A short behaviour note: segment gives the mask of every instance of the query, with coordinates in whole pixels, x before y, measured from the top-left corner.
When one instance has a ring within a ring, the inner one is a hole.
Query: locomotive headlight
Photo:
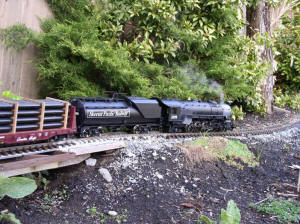
[[[230,106],[226,104],[222,104],[222,107],[224,116],[228,117],[229,118],[232,114],[231,107]]]

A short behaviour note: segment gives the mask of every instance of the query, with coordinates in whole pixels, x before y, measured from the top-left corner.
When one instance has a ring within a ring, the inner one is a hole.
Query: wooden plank
[[[43,101],[30,99],[30,98],[23,97],[22,99],[26,101],[32,102],[40,104],[41,108],[40,107],[39,123],[38,122],[39,126],[39,131],[43,131],[44,118],[45,110],[45,102]]]
[[[12,121],[13,119],[12,127],[12,131],[10,132],[15,133],[16,133],[17,122],[18,112],[18,103],[15,103],[14,107]]]
[[[127,145],[123,142],[119,142],[117,143],[109,143],[93,146],[85,146],[81,148],[80,147],[76,148],[73,148],[69,149],[69,153],[73,153],[77,155],[89,154],[99,152],[111,150],[123,148]]]
[[[46,103],[44,102],[43,101],[41,105],[40,116],[39,131],[43,131],[44,119],[45,111],[45,107]]]
[[[90,157],[90,154],[86,154],[84,155],[80,155],[68,160],[60,162],[53,162],[36,166],[34,166],[23,168],[6,171],[0,171],[0,174],[4,176],[4,177],[8,177],[22,175],[28,173],[36,172],[44,170],[54,169],[58,168],[72,165],[80,163]]]
[[[44,157],[18,161],[14,162],[9,162],[4,164],[0,164],[0,172],[29,167],[38,166],[49,163],[54,162],[60,162],[71,159],[75,157],[75,154],[69,153],[64,153],[66,154],[55,155]]]
[[[49,97],[46,97],[46,99],[55,100],[53,101],[61,102],[65,104],[64,111],[64,116],[63,114],[64,119],[63,124],[63,128],[66,129],[67,127],[68,118],[69,106],[69,102],[62,100],[57,99]]]

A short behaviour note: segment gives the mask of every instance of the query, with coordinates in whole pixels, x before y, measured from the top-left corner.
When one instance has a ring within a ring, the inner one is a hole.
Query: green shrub
[[[234,106],[230,109],[232,109],[232,119],[235,120],[243,120],[244,116],[243,110],[241,106],[240,107],[236,106]]]
[[[28,44],[33,42],[34,36],[34,32],[29,29],[23,24],[14,24],[16,25],[12,25],[9,29],[0,29],[0,41],[2,41],[6,49],[11,48],[12,48],[18,51],[23,50],[27,45]]]
[[[3,221],[5,223],[18,224],[22,224],[20,220],[15,217],[15,214],[11,213],[2,213],[4,214],[0,214],[0,221]]]
[[[275,74],[277,77],[277,81],[276,85],[280,88],[284,90],[284,92],[299,92],[300,90],[300,36],[299,28],[300,24],[300,14],[299,1],[295,6],[292,17],[290,17],[290,14],[282,18],[282,22],[284,27],[280,29],[275,33],[276,37],[274,47],[275,45],[276,51],[275,58],[278,63],[278,68]]]
[[[239,2],[229,0],[221,1],[179,0],[173,1],[139,0],[128,0],[122,1],[112,0],[98,1],[94,4],[87,0],[60,1],[54,0],[47,0],[56,18],[42,21],[43,34],[35,35],[22,24],[19,38],[14,38],[15,27],[10,27],[1,31],[5,34],[0,37],[6,46],[19,48],[30,42],[34,43],[39,49],[40,57],[36,62],[41,86],[41,96],[45,95],[67,99],[76,96],[93,96],[102,95],[105,90],[109,90],[147,97],[170,97],[183,99],[194,98],[201,100],[231,100],[238,104],[243,105],[243,109],[254,111],[264,111],[264,104],[260,91],[261,82],[269,69],[268,64],[260,62],[257,48],[263,44],[259,35],[253,39],[239,36],[239,32],[243,24],[239,16]],[[11,45],[11,37],[14,43]]]
[[[276,201],[271,201],[265,202],[256,207],[256,209],[260,212],[264,212],[268,214],[277,216],[278,221],[281,223],[295,223],[299,220],[296,219],[300,212],[300,203],[295,201],[281,200],[274,200]]]
[[[300,110],[300,94],[295,94],[297,95],[292,94],[288,94],[288,93],[283,94],[281,90],[276,90],[274,93],[274,104],[279,107],[288,107],[295,110]]]

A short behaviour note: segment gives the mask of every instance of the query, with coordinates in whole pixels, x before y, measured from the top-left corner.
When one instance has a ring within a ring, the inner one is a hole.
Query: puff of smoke
[[[222,88],[222,87],[219,83],[214,80],[207,78],[206,74],[204,73],[200,73],[199,69],[195,66],[190,64],[189,65],[181,66],[179,69],[179,76],[183,81],[186,84],[191,87],[200,86],[205,86],[211,92],[212,92],[216,93],[219,97],[220,102],[223,103],[224,101],[224,94]]]

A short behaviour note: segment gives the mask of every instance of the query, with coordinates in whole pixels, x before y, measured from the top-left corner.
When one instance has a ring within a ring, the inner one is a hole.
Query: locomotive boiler
[[[163,131],[168,132],[196,132],[214,130],[227,130],[232,128],[231,116],[232,114],[230,106],[226,104],[222,103],[219,104],[213,101],[207,102],[200,102],[196,100],[182,101],[175,99],[156,99],[159,101],[162,108],[162,117],[161,115]]]

